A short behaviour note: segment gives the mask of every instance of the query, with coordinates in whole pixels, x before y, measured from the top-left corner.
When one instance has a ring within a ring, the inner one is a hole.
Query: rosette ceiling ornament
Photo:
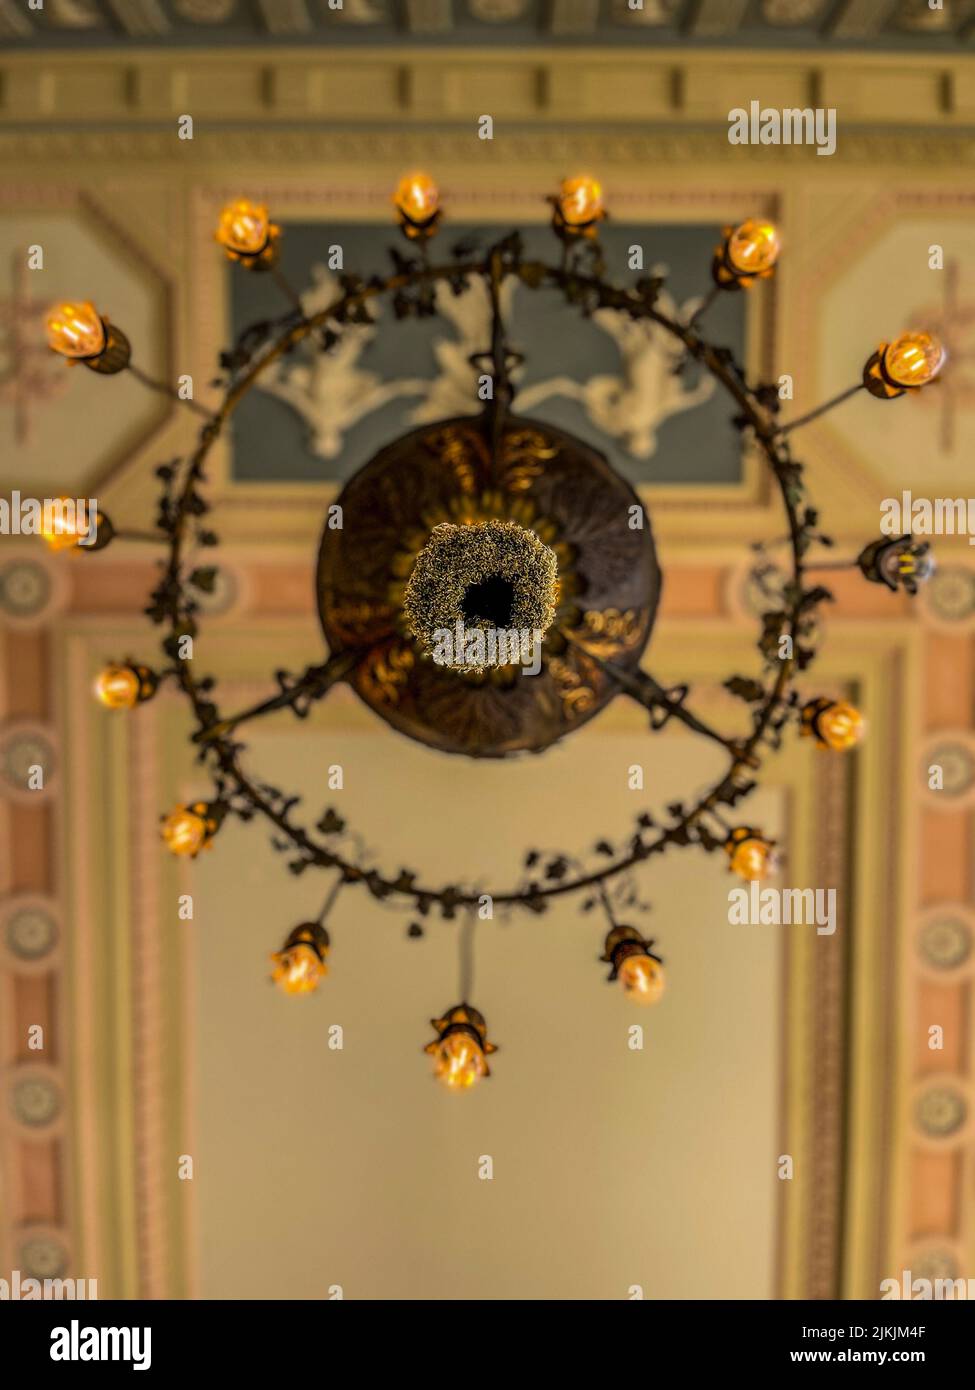
[[[926,389],[940,374],[946,354],[933,335],[913,330],[882,344],[866,359],[860,383],[804,418],[782,424],[776,386],[749,378],[729,350],[711,343],[700,326],[717,295],[752,291],[777,271],[780,232],[761,218],[725,229],[711,265],[712,289],[687,322],[661,310],[659,277],[617,285],[607,278],[597,234],[605,213],[600,185],[588,175],[565,180],[550,201],[558,254],[550,260],[527,259],[517,232],[488,245],[461,243],[440,260],[431,251],[443,217],[438,190],[428,175],[404,177],[393,198],[405,248],[391,250],[392,272],[367,279],[345,273],[334,304],[310,314],[277,266],[281,233],[264,206],[242,199],[224,209],[215,238],[243,272],[273,275],[291,307],[279,319],[249,328],[221,357],[223,397],[214,410],[183,402],[205,418],[187,457],[158,467],[162,498],[151,527],[125,528],[99,513],[94,541],[71,517],[55,518],[45,536],[53,548],[98,552],[118,536],[162,545],[161,574],[145,611],[163,635],[158,670],[129,658],[113,660],[99,676],[95,694],[110,709],[133,709],[167,684],[185,696],[193,721],[193,751],[213,782],[210,796],[164,816],[161,835],[171,853],[192,856],[213,845],[228,817],[265,822],[294,875],[320,869],[331,881],[318,916],[293,927],[273,956],[272,978],[290,995],[313,992],[327,973],[336,898],[345,886],[409,910],[412,937],[432,912],[459,921],[460,1001],[432,1021],[434,1071],[450,1089],[464,1089],[488,1074],[488,1024],[472,1003],[472,930],[484,907],[544,912],[554,899],[575,895],[607,916],[601,957],[629,1000],[652,1004],[664,989],[663,961],[639,929],[619,917],[643,910],[633,882],[637,866],[679,845],[725,856],[731,873],[761,880],[775,864],[775,844],[737,811],[789,729],[834,752],[853,748],[866,722],[850,703],[798,688],[815,657],[818,609],[832,594],[811,576],[818,570],[858,566],[867,580],[913,593],[932,568],[927,549],[908,536],[874,539],[851,561],[833,561],[790,445],[792,430],[861,389],[885,403]],[[662,584],[649,516],[639,497],[598,451],[558,429],[512,413],[512,373],[522,360],[509,344],[500,304],[505,281],[562,296],[567,316],[608,310],[673,336],[687,365],[710,373],[727,396],[734,425],[761,454],[782,507],[785,540],[764,559],[778,597],[762,616],[755,672],[729,675],[725,687],[748,707],[739,732],[722,732],[695,710],[691,689],[657,682],[645,658]],[[217,569],[206,557],[217,544],[205,488],[207,460],[238,405],[270,365],[300,345],[329,354],[348,326],[373,323],[374,306],[389,301],[397,319],[435,316],[438,283],[461,293],[480,278],[493,306],[491,338],[471,360],[483,405],[479,414],[427,425],[391,442],[350,479],[325,517],[315,574],[327,654],[298,675],[276,671],[274,693],[247,710],[227,710],[204,669],[206,646],[199,595],[213,588]],[[499,759],[542,750],[571,734],[617,696],[644,707],[650,732],[676,720],[724,751],[724,767],[712,788],[670,806],[662,818],[643,812],[622,844],[602,840],[583,856],[526,847],[521,880],[488,893],[459,883],[429,883],[417,869],[370,868],[337,805],[303,814],[301,802],[250,768],[244,737],[251,721],[284,709],[301,719],[341,681],[400,733],[447,753]],[[87,301],[55,306],[47,322],[51,348],[105,377],[129,370],[155,389],[176,393],[137,369],[126,334]]]

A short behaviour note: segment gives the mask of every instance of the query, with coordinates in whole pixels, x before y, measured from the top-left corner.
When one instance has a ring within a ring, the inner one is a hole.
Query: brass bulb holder
[[[881,344],[880,348],[869,358],[864,367],[862,375],[862,382],[867,391],[876,399],[887,400],[898,398],[921,387],[911,388],[896,382],[886,373],[884,360],[888,344]]]
[[[267,239],[260,251],[252,253],[240,251],[221,243],[228,259],[240,265],[243,269],[254,272],[266,272],[274,268],[279,260],[281,228],[270,223]]]
[[[882,537],[868,544],[857,557],[857,566],[868,581],[882,584],[892,591],[902,588],[913,597],[917,592],[918,586],[929,578],[935,570],[935,562],[928,542],[915,540],[911,533],[900,537]]]
[[[487,1040],[487,1025],[484,1016],[476,1009],[465,1002],[447,1010],[440,1019],[431,1019],[431,1025],[437,1033],[437,1038],[422,1048],[425,1054],[435,1054],[441,1043],[448,1037],[455,1034],[461,1034],[469,1036],[486,1056],[497,1051],[499,1047]]]
[[[559,195],[548,195],[546,200],[553,208],[551,227],[556,236],[567,245],[583,240],[593,240],[598,237],[600,223],[608,219],[608,213],[602,209],[591,219],[582,223],[571,223],[566,220],[561,208]]]
[[[406,239],[414,243],[424,244],[438,233],[442,217],[442,209],[439,208],[427,218],[420,220],[413,219],[398,205],[396,209],[399,228]]]
[[[716,249],[711,266],[711,274],[714,283],[720,290],[734,292],[747,288],[750,282],[727,263],[726,242]]]
[[[134,673],[139,682],[139,689],[136,703],[144,703],[153,698],[159,687],[159,676],[150,668],[144,665],[127,661],[123,663]]]
[[[598,959],[611,964],[611,969],[606,981],[613,982],[618,978],[620,967],[627,958],[636,955],[649,957],[662,966],[664,962],[661,957],[651,949],[654,943],[654,939],[645,939],[635,927],[620,924],[612,927],[605,940],[603,955]]]
[[[106,342],[98,353],[88,357],[72,358],[68,362],[79,362],[94,372],[104,375],[116,375],[127,368],[131,358],[131,345],[126,335],[106,318],[101,317]]]
[[[291,931],[286,939],[282,948],[282,954],[286,952],[297,945],[306,945],[314,951],[320,963],[324,964],[330,945],[330,939],[327,930],[319,921],[309,921],[298,925]]]
[[[820,696],[805,703],[801,711],[801,735],[806,736],[812,736],[822,743],[823,741],[818,731],[818,721],[825,712],[833,708],[837,702],[827,697]]]
[[[116,533],[114,526],[108,516],[100,510],[96,510],[96,533],[94,542],[90,545],[79,546],[76,548],[86,551],[96,552],[105,549],[115,537]]]
[[[215,802],[196,802],[190,809],[204,817],[207,829],[207,843],[209,843],[220,828],[228,812],[228,808],[225,803],[217,801]]]

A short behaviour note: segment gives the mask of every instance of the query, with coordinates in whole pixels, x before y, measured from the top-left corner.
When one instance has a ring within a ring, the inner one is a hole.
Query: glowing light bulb
[[[487,1040],[487,1024],[479,1011],[464,1003],[451,1009],[441,1018],[430,1021],[438,1036],[423,1049],[433,1060],[435,1077],[447,1088],[454,1091],[468,1089],[483,1077],[491,1075],[486,1057],[497,1050],[497,1046]]]
[[[92,510],[88,503],[79,504],[69,498],[60,497],[56,499],[45,499],[38,533],[52,550],[59,551],[72,549],[98,551],[103,550],[112,540],[116,534],[110,519],[98,509]]]
[[[161,831],[162,837],[168,848],[174,855],[194,857],[208,842],[209,832],[205,810],[178,806],[164,820]]]
[[[327,967],[311,943],[297,943],[286,950],[272,954],[271,959],[275,966],[271,979],[287,994],[294,995],[314,992],[327,973]]]
[[[69,504],[69,499],[60,498],[56,500],[66,505],[45,508],[40,528],[40,534],[52,551],[66,550],[78,546],[80,540],[86,533],[86,528],[82,527],[74,506]]]
[[[468,1089],[489,1072],[482,1048],[467,1033],[457,1032],[448,1035],[440,1043],[435,1054],[434,1075],[446,1088],[453,1090]]]
[[[70,359],[96,357],[106,347],[106,334],[103,321],[91,303],[87,302],[64,302],[51,307],[46,318],[47,341],[52,350]]]
[[[559,213],[566,226],[573,228],[585,227],[604,216],[603,191],[600,182],[587,174],[563,180],[560,186],[557,203]]]
[[[232,257],[240,256],[257,257],[264,252],[276,229],[271,226],[267,205],[254,203],[244,197],[225,206],[222,210],[215,238]]]
[[[838,752],[844,752],[858,744],[867,732],[867,722],[855,705],[842,699],[827,705],[817,713],[812,720],[812,729],[818,742],[825,748],[831,748]]]
[[[288,995],[306,994],[315,991],[328,972],[328,968],[325,962],[329,946],[329,936],[321,922],[307,922],[301,924],[290,933],[281,950],[272,954],[270,958],[274,967],[270,978]]]
[[[781,240],[778,230],[771,222],[761,219],[748,219],[733,230],[727,242],[726,254],[729,264],[739,273],[745,275],[766,275],[775,267],[781,251]]]
[[[665,975],[662,964],[652,956],[647,954],[632,954],[625,957],[619,966],[618,977],[628,1001],[646,1005],[657,1002],[664,992],[665,984]]]
[[[131,667],[118,664],[110,664],[101,671],[96,679],[94,687],[96,696],[102,704],[111,709],[131,709],[139,702],[141,683],[137,672]]]
[[[411,223],[421,226],[431,221],[440,209],[440,195],[437,186],[428,174],[421,172],[414,172],[401,178],[394,194],[393,201],[400,214]]]
[[[775,868],[774,844],[766,840],[757,832],[740,828],[733,832],[725,846],[729,859],[731,870],[746,881],[758,881],[768,876]]]
[[[940,372],[947,358],[946,350],[940,340],[932,334],[922,331],[910,331],[901,334],[888,345],[883,353],[883,369],[887,376],[898,385],[906,387],[921,387],[932,381]]]

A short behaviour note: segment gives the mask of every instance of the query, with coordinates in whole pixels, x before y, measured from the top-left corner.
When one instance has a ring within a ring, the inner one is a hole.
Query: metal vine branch
[[[210,509],[199,489],[210,449],[240,401],[273,362],[309,336],[334,324],[364,322],[365,305],[375,299],[444,281],[463,289],[474,274],[496,283],[499,274],[512,275],[531,290],[552,285],[585,314],[602,307],[652,321],[681,341],[690,357],[704,364],[730,395],[740,413],[736,425],[753,432],[779,488],[787,518],[791,556],[790,594],[778,630],[811,658],[801,639],[818,604],[831,596],[825,588],[803,588],[803,555],[817,534],[815,513],[802,510],[802,467],[792,460],[788,444],[778,437],[774,420],[775,388],[749,387],[732,354],[660,311],[655,302],[661,281],[646,279],[631,289],[614,287],[600,277],[521,258],[519,238],[509,236],[478,260],[455,259],[439,266],[411,265],[381,280],[362,282],[346,276],[343,294],[326,309],[286,324],[277,339],[228,385],[222,405],[200,431],[199,444],[183,470],[175,502],[164,500],[158,524],[170,543],[164,578],[153,594],[148,614],[169,627],[164,649],[173,662],[178,683],[190,701],[196,725],[194,740],[216,773],[217,800],[233,812],[258,812],[291,842],[300,857],[292,864],[296,873],[311,865],[338,870],[347,883],[362,882],[377,899],[402,894],[423,914],[436,902],[448,917],[459,907],[476,906],[479,896],[454,885],[423,885],[408,871],[393,877],[359,867],[293,821],[277,795],[261,789],[241,768],[242,745],[233,736],[240,725],[274,710],[291,707],[301,716],[351,670],[364,653],[345,650],[290,681],[279,672],[280,694],[234,716],[224,717],[210,697],[210,684],[194,675],[192,662],[179,657],[180,637],[198,632],[198,605],[188,597],[184,561],[190,526]],[[728,749],[730,766],[713,788],[651,837],[638,833],[624,854],[577,878],[549,884],[536,883],[491,894],[496,904],[517,904],[541,911],[547,899],[595,886],[672,845],[696,843],[711,851],[725,842],[707,826],[707,814],[720,804],[732,806],[755,785],[747,777],[759,766],[758,751],[791,709],[786,696],[800,659],[783,661],[757,704],[753,730],[745,742],[723,735],[700,720],[645,673],[633,678],[611,665],[607,669],[623,691],[651,711],[675,718]],[[490,351],[495,385],[491,414],[496,422],[504,416],[511,390],[506,367],[510,358],[504,338],[496,332]],[[425,311],[422,296],[403,308],[412,313]],[[650,727],[661,728],[667,719],[656,718]],[[338,831],[341,820],[334,814],[330,823]]]

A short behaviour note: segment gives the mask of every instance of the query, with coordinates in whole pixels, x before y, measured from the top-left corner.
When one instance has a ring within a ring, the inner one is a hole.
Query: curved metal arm
[[[739,745],[705,723],[686,708],[682,697],[687,694],[687,687],[682,687],[679,698],[659,684],[651,674],[641,669],[631,671],[600,656],[569,630],[559,628],[566,640],[581,650],[621,687],[624,693],[653,714],[661,710],[665,717],[652,723],[653,729],[659,729],[672,716],[696,732],[720,744],[734,757],[739,751]]]
[[[306,717],[310,706],[323,698],[334,684],[346,678],[366,653],[361,649],[348,649],[331,655],[325,663],[310,667],[292,683],[286,685],[280,675],[281,693],[255,705],[236,715],[219,721],[197,731],[193,736],[193,743],[209,743],[230,735],[241,724],[279,709],[292,707],[299,718]],[[308,702],[301,708],[300,701]]]

